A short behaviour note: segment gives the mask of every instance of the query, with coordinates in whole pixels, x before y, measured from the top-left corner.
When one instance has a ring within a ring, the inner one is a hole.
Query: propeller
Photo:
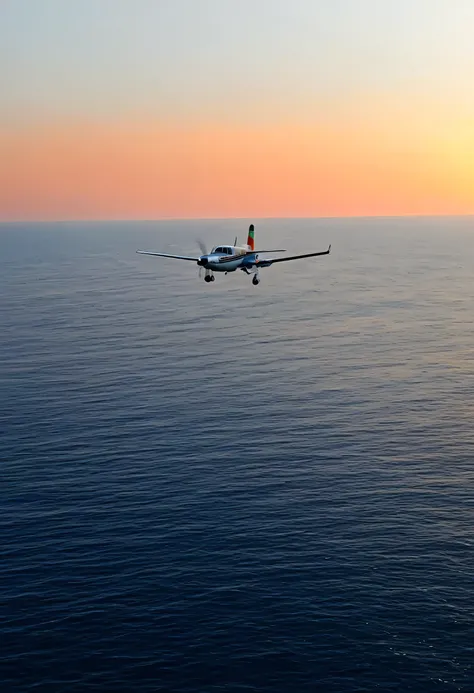
[[[197,243],[201,251],[201,256],[209,255],[206,246],[202,240],[201,239],[197,239]],[[199,258],[198,262],[199,268],[199,279],[200,277],[201,279],[202,275],[203,264],[201,264],[201,260]],[[206,269],[206,276],[208,273],[210,271]]]
[[[201,251],[202,256],[203,255],[207,255],[208,253],[206,246],[202,240],[201,239],[197,239],[197,243]]]

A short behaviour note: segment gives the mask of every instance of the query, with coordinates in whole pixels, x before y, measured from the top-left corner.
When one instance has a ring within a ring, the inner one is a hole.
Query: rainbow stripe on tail
[[[252,252],[255,248],[254,231],[254,226],[252,223],[249,227],[248,237],[247,240],[247,245]]]

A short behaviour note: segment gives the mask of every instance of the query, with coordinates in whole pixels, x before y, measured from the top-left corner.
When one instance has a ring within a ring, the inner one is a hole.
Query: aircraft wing
[[[197,262],[199,258],[187,256],[167,254],[165,253],[161,253],[145,251],[137,250],[136,252],[140,254],[169,258],[178,259]]]
[[[329,245],[328,250],[320,252],[309,253],[286,257],[277,258],[260,260],[256,263],[258,267],[262,267],[269,266],[275,263],[283,262],[288,261],[300,259],[312,257],[325,255],[329,255],[331,250],[331,245]]]

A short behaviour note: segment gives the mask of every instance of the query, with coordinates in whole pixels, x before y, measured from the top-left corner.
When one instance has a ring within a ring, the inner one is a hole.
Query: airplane
[[[255,230],[252,223],[249,228],[246,246],[237,246],[237,236],[233,245],[217,245],[208,253],[203,243],[199,242],[202,254],[198,257],[194,257],[138,250],[136,252],[141,254],[196,262],[199,268],[199,277],[205,269],[204,279],[207,283],[215,281],[214,272],[233,272],[239,269],[251,276],[253,285],[258,285],[260,281],[259,270],[277,263],[329,254],[331,250],[330,244],[328,250],[278,258],[261,259],[259,254],[287,252],[283,249],[271,250],[255,250]]]

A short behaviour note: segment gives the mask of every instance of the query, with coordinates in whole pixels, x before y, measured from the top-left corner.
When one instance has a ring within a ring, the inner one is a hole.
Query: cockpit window
[[[227,247],[216,247],[214,251],[216,254],[223,254],[230,255],[233,253],[232,252],[231,248]]]

